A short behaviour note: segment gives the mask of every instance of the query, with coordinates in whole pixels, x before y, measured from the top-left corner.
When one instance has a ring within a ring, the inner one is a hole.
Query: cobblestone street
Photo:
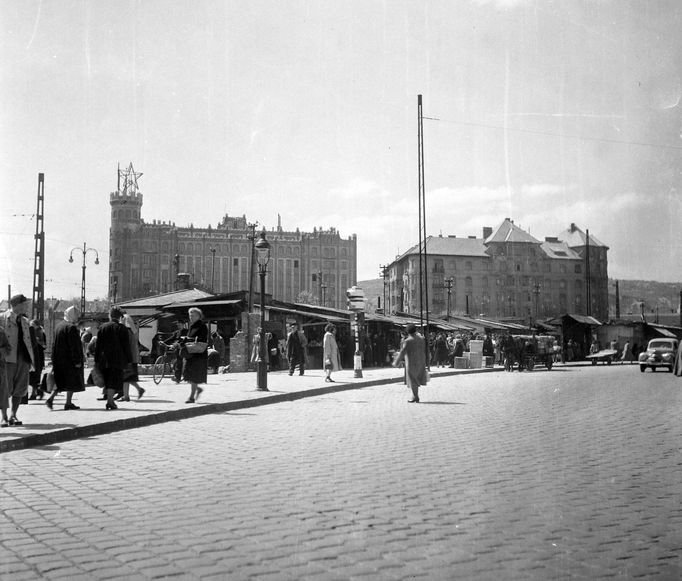
[[[640,373],[636,366],[601,366],[437,378],[422,390],[423,404],[407,405],[408,390],[402,385],[384,385],[151,426],[52,446],[2,453],[3,513],[0,576],[4,579],[228,579],[521,579],[682,578],[682,425],[682,382],[668,373]]]

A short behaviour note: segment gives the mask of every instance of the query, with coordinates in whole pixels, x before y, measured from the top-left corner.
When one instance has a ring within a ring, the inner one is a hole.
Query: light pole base
[[[270,390],[266,387],[258,387],[257,386],[256,391],[261,391],[266,392]]]
[[[355,355],[354,358],[354,378],[363,378],[362,367],[362,360],[361,355]]]

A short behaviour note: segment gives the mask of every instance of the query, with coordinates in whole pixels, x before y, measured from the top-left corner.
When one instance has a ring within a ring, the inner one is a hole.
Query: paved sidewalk
[[[287,370],[268,373],[268,392],[256,391],[256,372],[210,375],[200,399],[194,404],[185,404],[190,390],[187,383],[176,384],[167,377],[157,386],[150,376],[141,376],[140,385],[147,391],[139,401],[135,388],[131,387],[131,402],[118,402],[118,410],[105,411],[105,402],[97,399],[101,394],[101,388],[88,387],[85,392],[75,394],[73,401],[81,410],[64,411],[65,395],[59,394],[55,399],[52,411],[45,404],[45,399],[33,401],[20,407],[18,417],[24,424],[0,429],[0,453],[24,448],[47,445],[74,439],[92,437],[106,433],[203,415],[241,409],[381,384],[403,382],[403,370],[388,367],[364,369],[362,378],[355,378],[352,368],[333,374],[334,383],[325,383],[323,370],[307,370],[304,376],[289,376]],[[432,368],[431,376],[440,376],[503,371],[500,366],[492,369],[458,370],[447,368]]]

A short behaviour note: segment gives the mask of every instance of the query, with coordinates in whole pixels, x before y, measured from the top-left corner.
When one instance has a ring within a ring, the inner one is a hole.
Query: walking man
[[[418,390],[420,385],[426,385],[427,380],[426,371],[426,364],[425,345],[424,338],[418,333],[415,324],[408,324],[406,329],[407,333],[407,337],[403,342],[402,346],[393,366],[397,367],[400,362],[404,360],[407,386],[412,390],[413,395],[413,399],[407,401],[410,403],[420,403]]]
[[[290,324],[290,331],[287,337],[286,346],[286,352],[289,364],[289,376],[293,375],[295,367],[299,365],[299,375],[304,375],[305,365],[305,354],[304,349],[298,330],[298,324],[295,322]]]
[[[0,315],[0,326],[4,331],[9,342],[10,350],[6,357],[6,390],[2,398],[2,410],[3,424],[18,425],[24,424],[16,416],[23,397],[27,395],[29,382],[29,373],[34,363],[34,355],[27,315],[29,304],[28,299],[21,293],[10,298],[10,308]],[[11,414],[7,420],[7,408],[9,404],[11,399]]]

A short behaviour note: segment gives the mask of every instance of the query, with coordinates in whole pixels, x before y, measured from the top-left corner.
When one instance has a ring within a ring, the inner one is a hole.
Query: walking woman
[[[84,378],[84,355],[77,325],[79,317],[79,311],[75,306],[69,306],[64,313],[64,320],[56,327],[52,350],[52,363],[56,387],[45,402],[48,408],[53,409],[54,398],[58,392],[66,392],[66,401],[63,410],[76,410],[81,409],[72,402],[73,393],[85,391]]]
[[[183,379],[190,383],[191,390],[190,395],[186,403],[195,403],[204,389],[198,386],[207,382],[207,373],[208,359],[207,350],[205,347],[201,353],[189,353],[185,359],[183,374]],[[184,341],[185,345],[194,342],[202,343],[207,346],[209,334],[207,326],[203,320],[203,314],[200,309],[193,307],[188,310],[190,324],[189,329]]]
[[[138,329],[132,317],[128,314],[124,314],[122,318],[122,323],[128,330],[132,360],[124,370],[124,376],[123,393],[120,401],[130,402],[129,391],[131,383],[136,388],[138,395],[138,401],[146,391],[138,385],[139,378],[138,371],[139,356],[138,337]]]
[[[323,340],[323,355],[324,367],[326,375],[325,381],[328,382],[335,382],[331,377],[332,371],[341,371],[341,360],[338,345],[335,337],[336,333],[336,329],[335,325],[328,323],[325,327],[325,334]]]

